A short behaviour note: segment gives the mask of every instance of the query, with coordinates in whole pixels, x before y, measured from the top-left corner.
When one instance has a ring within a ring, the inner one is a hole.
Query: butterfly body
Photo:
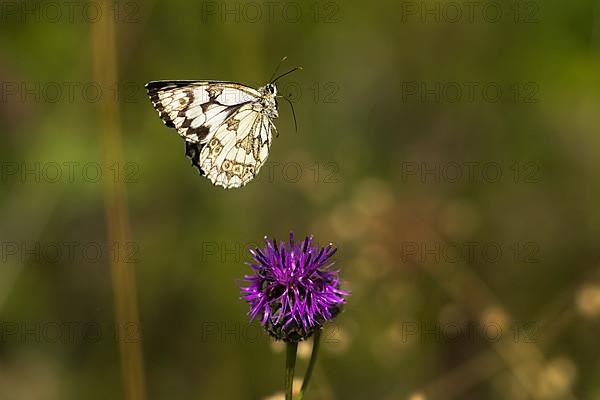
[[[274,83],[269,83],[258,90],[235,82],[215,81],[152,81],[147,84],[146,88],[151,101],[165,125],[176,130],[185,141],[186,156],[191,159],[193,165],[214,184],[226,188],[232,188],[244,186],[257,175],[268,156],[272,140],[272,131],[276,129],[273,122],[278,116],[278,111],[276,98],[277,90]]]

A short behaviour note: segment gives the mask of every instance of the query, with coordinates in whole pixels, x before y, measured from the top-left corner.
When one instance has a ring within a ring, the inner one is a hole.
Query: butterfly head
[[[259,91],[263,97],[268,98],[272,98],[276,97],[277,93],[277,89],[275,83],[269,83],[259,89]]]
[[[265,88],[266,92],[273,96],[276,96],[277,94],[277,89],[275,84],[274,83],[270,83],[265,86]]]
[[[277,80],[297,70],[302,69],[302,67],[297,67],[293,69],[274,78],[272,78],[276,75],[279,65],[273,74],[273,75],[271,80],[264,86],[259,89],[259,91],[262,97],[262,105],[266,111],[265,112],[269,117],[273,119],[278,117],[277,101],[277,97],[284,97],[291,104],[290,100],[286,97],[277,95],[277,89],[275,84]],[[284,61],[285,57],[281,60]],[[295,121],[295,114],[294,119]]]
[[[261,104],[265,111],[264,112],[268,114],[270,118],[277,118],[278,116],[276,94],[277,96],[277,89],[274,83],[269,83],[259,89],[262,99]]]

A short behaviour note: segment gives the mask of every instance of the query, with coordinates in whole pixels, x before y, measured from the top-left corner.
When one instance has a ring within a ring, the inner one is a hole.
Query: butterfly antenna
[[[292,101],[289,98],[289,96],[282,96],[290,105],[291,107],[294,121],[296,134],[298,133],[298,127],[295,112]]]
[[[271,84],[275,82],[279,79],[289,74],[298,70],[302,70],[303,68],[300,66],[298,66],[289,71],[278,76],[270,81]]]
[[[287,58],[287,56],[284,56],[280,61],[274,71],[270,79],[269,78],[269,82],[273,82],[273,77],[276,76],[277,73],[282,64]]]

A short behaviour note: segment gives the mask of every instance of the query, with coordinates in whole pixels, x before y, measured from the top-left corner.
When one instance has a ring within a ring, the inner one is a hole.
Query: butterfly
[[[151,81],[145,85],[152,104],[167,127],[174,128],[185,141],[185,154],[194,166],[215,185],[228,189],[244,186],[256,176],[268,157],[274,131],[278,135],[274,122],[278,115],[277,97],[282,97],[292,104],[287,97],[277,95],[276,81],[283,76],[302,68],[296,67],[257,89],[239,83],[224,81],[204,81],[182,80]],[[277,72],[279,65],[273,75]]]

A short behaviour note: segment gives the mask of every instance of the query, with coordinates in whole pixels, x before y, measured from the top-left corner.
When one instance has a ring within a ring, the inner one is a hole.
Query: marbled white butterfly
[[[298,67],[279,76],[257,90],[238,83],[223,81],[194,81],[188,80],[152,81],[145,85],[151,101],[166,126],[176,129],[185,141],[185,155],[190,158],[193,165],[214,184],[226,188],[235,188],[243,186],[255,177],[267,159],[272,139],[272,130],[277,131],[273,121],[278,117],[277,97],[287,97],[277,96],[276,80],[302,67]]]

